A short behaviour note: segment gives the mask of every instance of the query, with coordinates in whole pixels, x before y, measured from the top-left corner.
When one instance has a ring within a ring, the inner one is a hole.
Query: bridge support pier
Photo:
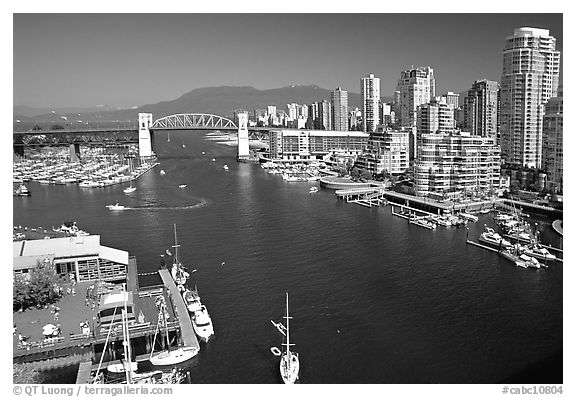
[[[249,138],[247,125],[248,121],[248,113],[244,112],[238,114],[238,152],[237,161],[245,161],[249,160],[250,156],[249,149]]]
[[[151,157],[155,154],[152,149],[152,139],[150,129],[149,129],[152,124],[152,113],[139,113],[139,156],[144,158]]]
[[[69,150],[70,158],[71,162],[78,162],[78,161],[80,157],[80,145],[76,143],[74,143],[69,145]]]

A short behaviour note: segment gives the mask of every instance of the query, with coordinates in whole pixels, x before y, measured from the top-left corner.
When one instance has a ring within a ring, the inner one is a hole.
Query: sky
[[[563,14],[405,14],[352,14],[348,13],[328,14],[49,14],[13,13],[13,104],[37,107],[85,107],[105,104],[114,107],[129,107],[175,99],[193,89],[212,86],[250,86],[260,89],[278,88],[294,84],[314,84],[327,89],[340,88],[360,93],[360,79],[371,72],[381,79],[381,96],[392,96],[401,71],[415,66],[432,66],[436,79],[437,94],[466,91],[474,81],[483,78],[500,81],[504,40],[517,27],[528,26],[548,29],[557,41],[557,49],[562,50]]]

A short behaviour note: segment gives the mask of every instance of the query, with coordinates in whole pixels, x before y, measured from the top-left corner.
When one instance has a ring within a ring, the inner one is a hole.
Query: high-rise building
[[[375,131],[380,119],[379,114],[380,90],[380,79],[371,74],[361,79],[362,114],[363,120],[363,132],[371,132]]]
[[[340,131],[348,131],[348,92],[343,90],[339,86],[337,89],[331,92],[332,116],[332,126],[333,130]]]
[[[417,196],[426,196],[438,199],[461,196],[470,193],[500,187],[500,149],[493,138],[473,136],[465,132],[460,133],[454,132],[451,133],[422,134],[418,142],[418,155],[415,167],[415,190]]]
[[[420,105],[417,110],[417,135],[431,133],[451,133],[454,129],[454,111],[452,106],[446,103],[443,97],[439,98],[436,98],[425,104]]]
[[[332,107],[331,103],[326,100],[320,101],[322,102],[317,102],[318,110],[318,116],[316,120],[317,122],[314,129],[323,130],[333,130],[332,125]]]
[[[445,94],[441,95],[445,100],[445,101],[448,105],[452,105],[453,109],[457,109],[459,105],[459,95],[458,93],[450,92],[450,91]]]
[[[416,113],[418,106],[429,102],[435,95],[435,80],[432,67],[419,67],[414,69],[403,71],[397,85],[398,97],[398,106],[399,114],[397,111],[396,116],[401,126],[406,127],[412,127],[416,126]]]
[[[483,79],[474,82],[471,89],[468,90],[464,106],[464,130],[474,135],[496,138],[498,133],[498,99],[499,83]]]
[[[362,113],[359,108],[356,107],[356,108],[350,111],[349,110],[348,119],[349,117],[348,127],[350,131],[357,131],[362,129],[361,127]]]
[[[362,154],[357,157],[355,164],[358,168],[366,170],[374,174],[380,174],[386,172],[392,175],[398,175],[404,173],[409,165],[409,133],[406,131],[399,131],[379,126],[378,131],[371,133],[368,139],[367,148]]]
[[[563,103],[562,92],[560,91],[559,96],[550,99],[545,106],[545,112],[543,118],[543,167],[547,175],[547,188],[556,191],[563,191]]]
[[[514,30],[513,35],[507,37],[503,54],[503,70],[500,95],[501,103],[500,131],[502,152],[505,161],[509,164],[540,168],[542,164],[542,125],[545,103],[551,98],[557,95],[559,76],[560,52],[556,50],[556,39],[548,34],[550,30],[526,27],[522,27]]]

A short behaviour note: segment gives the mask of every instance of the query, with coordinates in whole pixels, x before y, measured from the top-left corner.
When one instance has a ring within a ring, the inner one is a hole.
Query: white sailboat
[[[137,188],[132,185],[133,176],[132,175],[132,164],[131,160],[129,160],[129,164],[130,180],[130,185],[129,187],[124,189],[123,192],[126,193],[130,193],[135,191],[136,189]]]
[[[272,323],[286,339],[286,342],[282,345],[286,347],[282,353],[275,347],[271,349],[274,354],[281,356],[280,363],[280,372],[282,379],[285,384],[291,384],[295,383],[299,376],[299,357],[298,353],[290,350],[290,346],[294,346],[294,344],[290,342],[289,321],[292,317],[289,316],[288,299],[288,293],[286,293],[286,316],[284,317],[286,320],[286,326],[280,323],[275,323],[273,320]]]
[[[186,361],[197,355],[200,348],[188,346],[182,346],[170,349],[170,344],[167,325],[166,304],[162,295],[161,298],[160,311],[158,319],[158,323],[151,353],[150,354],[149,360],[153,365],[158,366],[175,365]],[[154,346],[160,322],[161,315],[163,324],[164,322],[166,341],[166,350],[154,353]]]
[[[178,252],[178,247],[180,246],[177,241],[176,223],[174,225],[174,238],[175,244],[171,247],[175,249],[174,258],[174,262],[171,270],[171,274],[175,281],[179,286],[184,286],[189,276],[189,274],[186,270],[182,264],[179,259]]]

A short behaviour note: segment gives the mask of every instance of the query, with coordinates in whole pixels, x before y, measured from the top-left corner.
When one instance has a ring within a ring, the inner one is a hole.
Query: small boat
[[[137,188],[132,186],[129,187],[124,189],[123,192],[125,193],[129,193],[133,192],[138,189]]]
[[[125,206],[121,205],[118,204],[120,203],[117,203],[113,205],[107,205],[106,207],[111,211],[120,211],[125,209]]]
[[[552,261],[557,259],[557,257],[549,252],[549,250],[539,244],[536,244],[531,246],[523,246],[522,253],[540,260],[548,261]]]
[[[188,185],[184,184],[181,184],[180,183],[179,188],[184,188]]]
[[[476,216],[467,212],[462,212],[458,214],[462,219],[474,222],[477,222],[479,218]]]
[[[281,354],[280,365],[280,372],[282,379],[285,384],[291,384],[295,383],[299,376],[299,357],[298,353],[290,350],[290,347],[295,345],[290,342],[289,321],[292,317],[289,316],[288,303],[288,293],[286,293],[286,316],[284,317],[286,320],[286,326],[280,323],[276,323],[272,322],[276,327],[285,337],[286,341],[283,345],[287,349]]]
[[[226,165],[224,165],[223,168],[225,170],[229,170],[229,167]]]
[[[188,311],[193,315],[195,311],[201,310],[202,305],[200,299],[200,297],[198,293],[196,287],[194,290],[186,289],[182,294],[185,303],[186,303]]]
[[[14,191],[14,195],[17,196],[31,196],[31,192],[30,191],[25,185],[22,184]]]
[[[314,186],[312,187],[310,187],[309,192],[310,193],[315,193],[319,191],[318,187]]]
[[[170,136],[168,132],[167,141],[168,142],[170,142]]]
[[[536,268],[540,268],[541,266],[540,262],[535,258],[527,255],[524,253],[522,253],[519,257],[519,259],[524,261],[527,265],[529,267]]]
[[[196,310],[193,315],[192,322],[194,330],[198,337],[205,342],[209,341],[208,340],[214,333],[212,322],[205,305],[201,305],[200,310]]]
[[[184,143],[182,146],[184,149],[186,147]]]
[[[212,158],[212,162],[215,162],[216,161],[215,158]]]
[[[484,232],[479,236],[479,241],[487,244],[495,246],[501,248],[507,248],[513,245],[508,241],[503,238],[497,233],[492,229],[486,227]]]
[[[527,262],[527,261],[520,259],[521,258],[508,250],[503,250],[502,252],[501,250],[501,255],[507,259],[508,259],[515,263],[515,265],[519,267],[528,268],[529,266]]]
[[[163,170],[160,170],[160,175],[164,175],[167,173]]]
[[[506,236],[512,240],[514,240],[519,241],[527,243],[531,243],[533,240],[532,236],[529,233],[517,230],[511,230]]]
[[[487,209],[483,209],[479,211],[479,213],[483,214],[487,214],[492,211],[491,210],[490,208],[489,208],[485,208]]]
[[[202,151],[202,155],[205,155],[205,151]]]

